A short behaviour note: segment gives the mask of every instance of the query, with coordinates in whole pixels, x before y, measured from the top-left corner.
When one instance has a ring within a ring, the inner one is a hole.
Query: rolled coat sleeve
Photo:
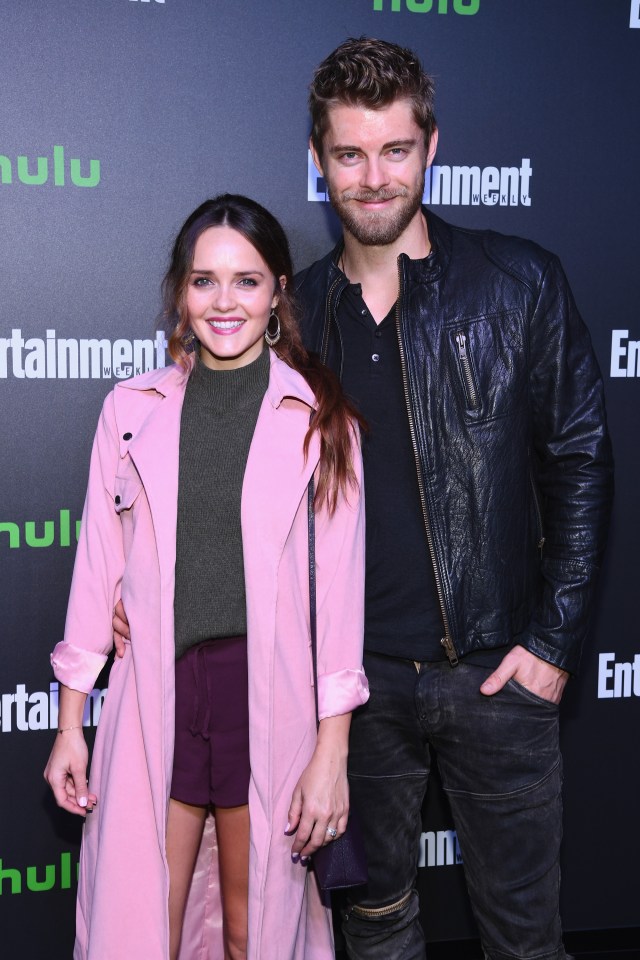
[[[112,609],[118,594],[124,566],[124,556],[121,524],[114,505],[114,484],[119,456],[119,447],[115,416],[113,392],[105,400],[93,444],[88,482],[67,613],[64,640],[58,643],[51,654],[51,661],[56,678],[70,688],[87,693],[91,691],[113,645],[111,621]]]
[[[369,696],[368,684],[362,665],[364,626],[365,530],[363,477],[360,446],[354,436],[352,458],[357,484],[349,488],[347,496],[340,496],[334,514],[330,517],[324,507],[316,513],[316,573],[318,700],[319,719],[348,713],[367,701]]]

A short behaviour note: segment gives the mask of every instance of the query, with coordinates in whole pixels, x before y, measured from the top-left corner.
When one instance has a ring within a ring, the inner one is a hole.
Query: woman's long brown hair
[[[326,503],[329,513],[334,513],[340,492],[346,496],[349,485],[355,485],[356,479],[352,461],[352,444],[354,431],[365,425],[363,419],[344,395],[340,384],[335,375],[304,347],[296,317],[297,307],[293,297],[293,268],[286,234],[276,218],[258,203],[241,195],[224,194],[206,201],[187,218],[174,243],[170,265],[162,284],[165,319],[170,326],[169,351],[173,359],[189,374],[193,368],[196,356],[194,351],[186,306],[186,292],[192,267],[196,242],[201,233],[210,227],[227,226],[239,232],[259,252],[275,278],[275,292],[278,296],[277,313],[279,318],[281,335],[276,348],[279,357],[304,377],[315,394],[316,408],[304,441],[303,449],[306,458],[312,434],[317,431],[320,438],[320,463],[316,491],[316,506]],[[285,287],[281,290],[278,278],[285,276]]]

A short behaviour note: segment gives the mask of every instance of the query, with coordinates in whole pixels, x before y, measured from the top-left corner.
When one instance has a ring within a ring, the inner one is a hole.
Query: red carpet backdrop
[[[563,704],[566,800],[562,914],[566,930],[638,926],[637,731],[640,719],[639,542],[640,272],[638,253],[640,142],[640,0],[269,0],[20,0],[1,8],[0,187],[0,440],[3,491],[0,503],[1,619],[0,718],[3,782],[0,817],[0,907],[4,956],[66,960],[71,954],[80,823],[55,809],[41,775],[57,722],[57,691],[47,654],[61,637],[92,438],[102,400],[117,379],[166,364],[157,293],[173,236],[187,213],[205,198],[223,190],[250,194],[275,212],[289,231],[298,268],[326,252],[339,231],[307,149],[306,89],[314,66],[346,36],[373,35],[414,47],[437,80],[440,148],[424,194],[436,212],[455,223],[527,236],[560,254],[603,367],[617,467],[615,515],[597,615],[578,679],[570,684]],[[429,940],[473,936],[456,836],[444,798],[434,789],[424,812],[419,881]],[[105,674],[89,703],[86,721],[90,738],[108,686]]]

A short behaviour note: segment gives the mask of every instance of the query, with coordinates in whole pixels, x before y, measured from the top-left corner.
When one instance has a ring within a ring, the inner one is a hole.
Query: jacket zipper
[[[462,373],[467,399],[470,409],[477,409],[480,405],[479,399],[473,377],[473,373],[470,360],[467,351],[467,341],[465,333],[459,331],[455,336],[458,349],[458,357]]]
[[[399,348],[404,392],[417,476],[419,492],[427,540],[435,578],[437,594],[441,612],[445,633],[440,642],[444,649],[451,666],[456,666],[459,660],[451,635],[448,617],[445,606],[442,582],[436,559],[432,530],[429,517],[418,451],[414,419],[409,396],[408,381],[405,352],[401,334],[400,317],[400,305],[402,297],[402,276],[399,261],[398,270],[399,288],[395,311],[396,315],[396,330]]]
[[[340,279],[338,276],[329,289],[326,300],[325,317],[325,322],[320,354],[322,361],[326,366],[328,352],[329,336],[331,321],[330,317],[331,311],[331,305],[335,289],[340,283]],[[339,380],[341,380],[342,364],[341,358],[341,367]]]
[[[537,519],[538,524],[539,538],[537,545],[538,550],[542,553],[546,538],[545,537],[541,510],[538,493],[533,477],[530,470],[529,476]]]

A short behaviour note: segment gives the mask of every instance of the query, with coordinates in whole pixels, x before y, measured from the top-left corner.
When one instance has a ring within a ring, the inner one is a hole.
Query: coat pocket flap
[[[120,477],[116,476],[114,486],[114,503],[116,512],[120,513],[131,508],[142,489],[142,481],[137,477]]]

